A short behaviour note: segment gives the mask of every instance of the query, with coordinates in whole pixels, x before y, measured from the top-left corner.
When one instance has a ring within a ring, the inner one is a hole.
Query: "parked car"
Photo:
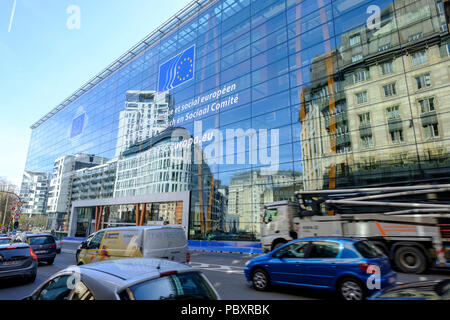
[[[29,244],[38,258],[38,262],[45,261],[49,265],[53,264],[57,253],[56,252],[57,246],[55,240],[51,234],[26,234],[21,236],[22,241]]]
[[[59,254],[61,253],[62,244],[62,240],[60,240],[55,236],[52,237],[54,238],[56,245],[56,253]]]
[[[344,300],[361,300],[379,290],[394,285],[396,281],[396,273],[392,270],[388,259],[383,253],[367,240],[339,237],[311,237],[292,241],[266,254],[250,260],[244,270],[246,278],[256,290],[267,290],[272,284],[324,290],[337,292]],[[368,285],[368,278],[373,277],[370,265],[379,267],[379,289]]]
[[[57,273],[37,288],[26,300],[216,300],[220,297],[204,274],[188,265],[162,259],[129,258],[125,259],[104,261],[81,266],[71,266]]]
[[[24,243],[9,243],[7,244],[0,244],[0,279],[9,279],[13,278],[15,279],[19,278],[28,280],[30,282],[34,282],[36,277],[38,264],[37,257],[30,246]]]
[[[11,237],[1,236],[0,237],[0,245],[3,244],[10,244],[8,243],[12,242],[12,238]]]
[[[143,226],[110,228],[101,230],[93,234],[80,244],[76,254],[77,264],[81,265],[104,260],[136,257],[155,258],[159,258],[171,260],[179,262],[189,262],[190,260],[186,235],[182,226],[166,226]]]
[[[371,300],[450,300],[450,279],[441,280],[426,281],[403,284],[392,287],[378,292],[369,298]]]

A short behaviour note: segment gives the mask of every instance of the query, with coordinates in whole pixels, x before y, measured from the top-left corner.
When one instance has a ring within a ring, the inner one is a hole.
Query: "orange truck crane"
[[[266,204],[262,215],[261,240],[264,252],[270,251],[294,239],[315,236],[342,236],[368,239],[387,255],[400,271],[408,273],[421,273],[432,267],[450,268],[450,184],[443,185],[425,185],[373,188],[321,190],[317,191],[299,191],[295,193],[298,202],[282,201]],[[330,216],[329,211],[335,211],[335,215]]]

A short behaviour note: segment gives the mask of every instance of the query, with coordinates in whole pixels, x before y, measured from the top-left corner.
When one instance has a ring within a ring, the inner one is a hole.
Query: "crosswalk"
[[[213,264],[202,263],[198,262],[191,262],[190,265],[198,269],[211,271],[215,271],[222,272],[230,274],[244,274],[244,268],[242,267]]]

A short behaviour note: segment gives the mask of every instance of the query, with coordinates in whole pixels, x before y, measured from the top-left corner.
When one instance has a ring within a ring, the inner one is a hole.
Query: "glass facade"
[[[450,41],[444,7],[442,0],[222,0],[194,2],[182,18],[169,21],[170,30],[148,42],[141,43],[114,71],[107,69],[88,88],[78,93],[34,125],[26,165],[26,171],[52,173],[52,197],[67,197],[63,205],[53,210],[60,220],[68,221],[73,199],[95,199],[186,191],[190,191],[189,239],[259,240],[262,208],[265,203],[294,198],[294,191],[393,184],[409,184],[433,180],[450,180],[450,128],[450,107],[446,102],[450,94]],[[109,223],[134,223],[133,208],[125,216],[118,206],[108,208]],[[87,231],[92,209],[78,210],[78,227]],[[61,173],[61,157],[96,157],[74,162]],[[50,204],[60,203],[62,199],[54,199]]]

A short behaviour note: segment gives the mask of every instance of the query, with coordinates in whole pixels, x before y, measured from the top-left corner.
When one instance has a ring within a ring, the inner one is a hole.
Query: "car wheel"
[[[52,259],[47,260],[47,264],[49,265],[52,265],[54,262],[54,258]]]
[[[426,259],[423,253],[417,248],[404,246],[399,248],[395,252],[395,263],[397,267],[401,271],[405,273],[421,273],[425,271],[427,263],[426,264]]]
[[[338,292],[341,298],[345,300],[361,300],[365,299],[366,294],[364,289],[362,285],[358,280],[351,278],[346,278],[342,280],[341,280],[338,285]]]
[[[254,288],[259,291],[264,291],[268,289],[270,285],[270,280],[268,275],[267,272],[261,269],[256,269],[256,270],[252,272],[252,277],[251,277],[253,285]]]

